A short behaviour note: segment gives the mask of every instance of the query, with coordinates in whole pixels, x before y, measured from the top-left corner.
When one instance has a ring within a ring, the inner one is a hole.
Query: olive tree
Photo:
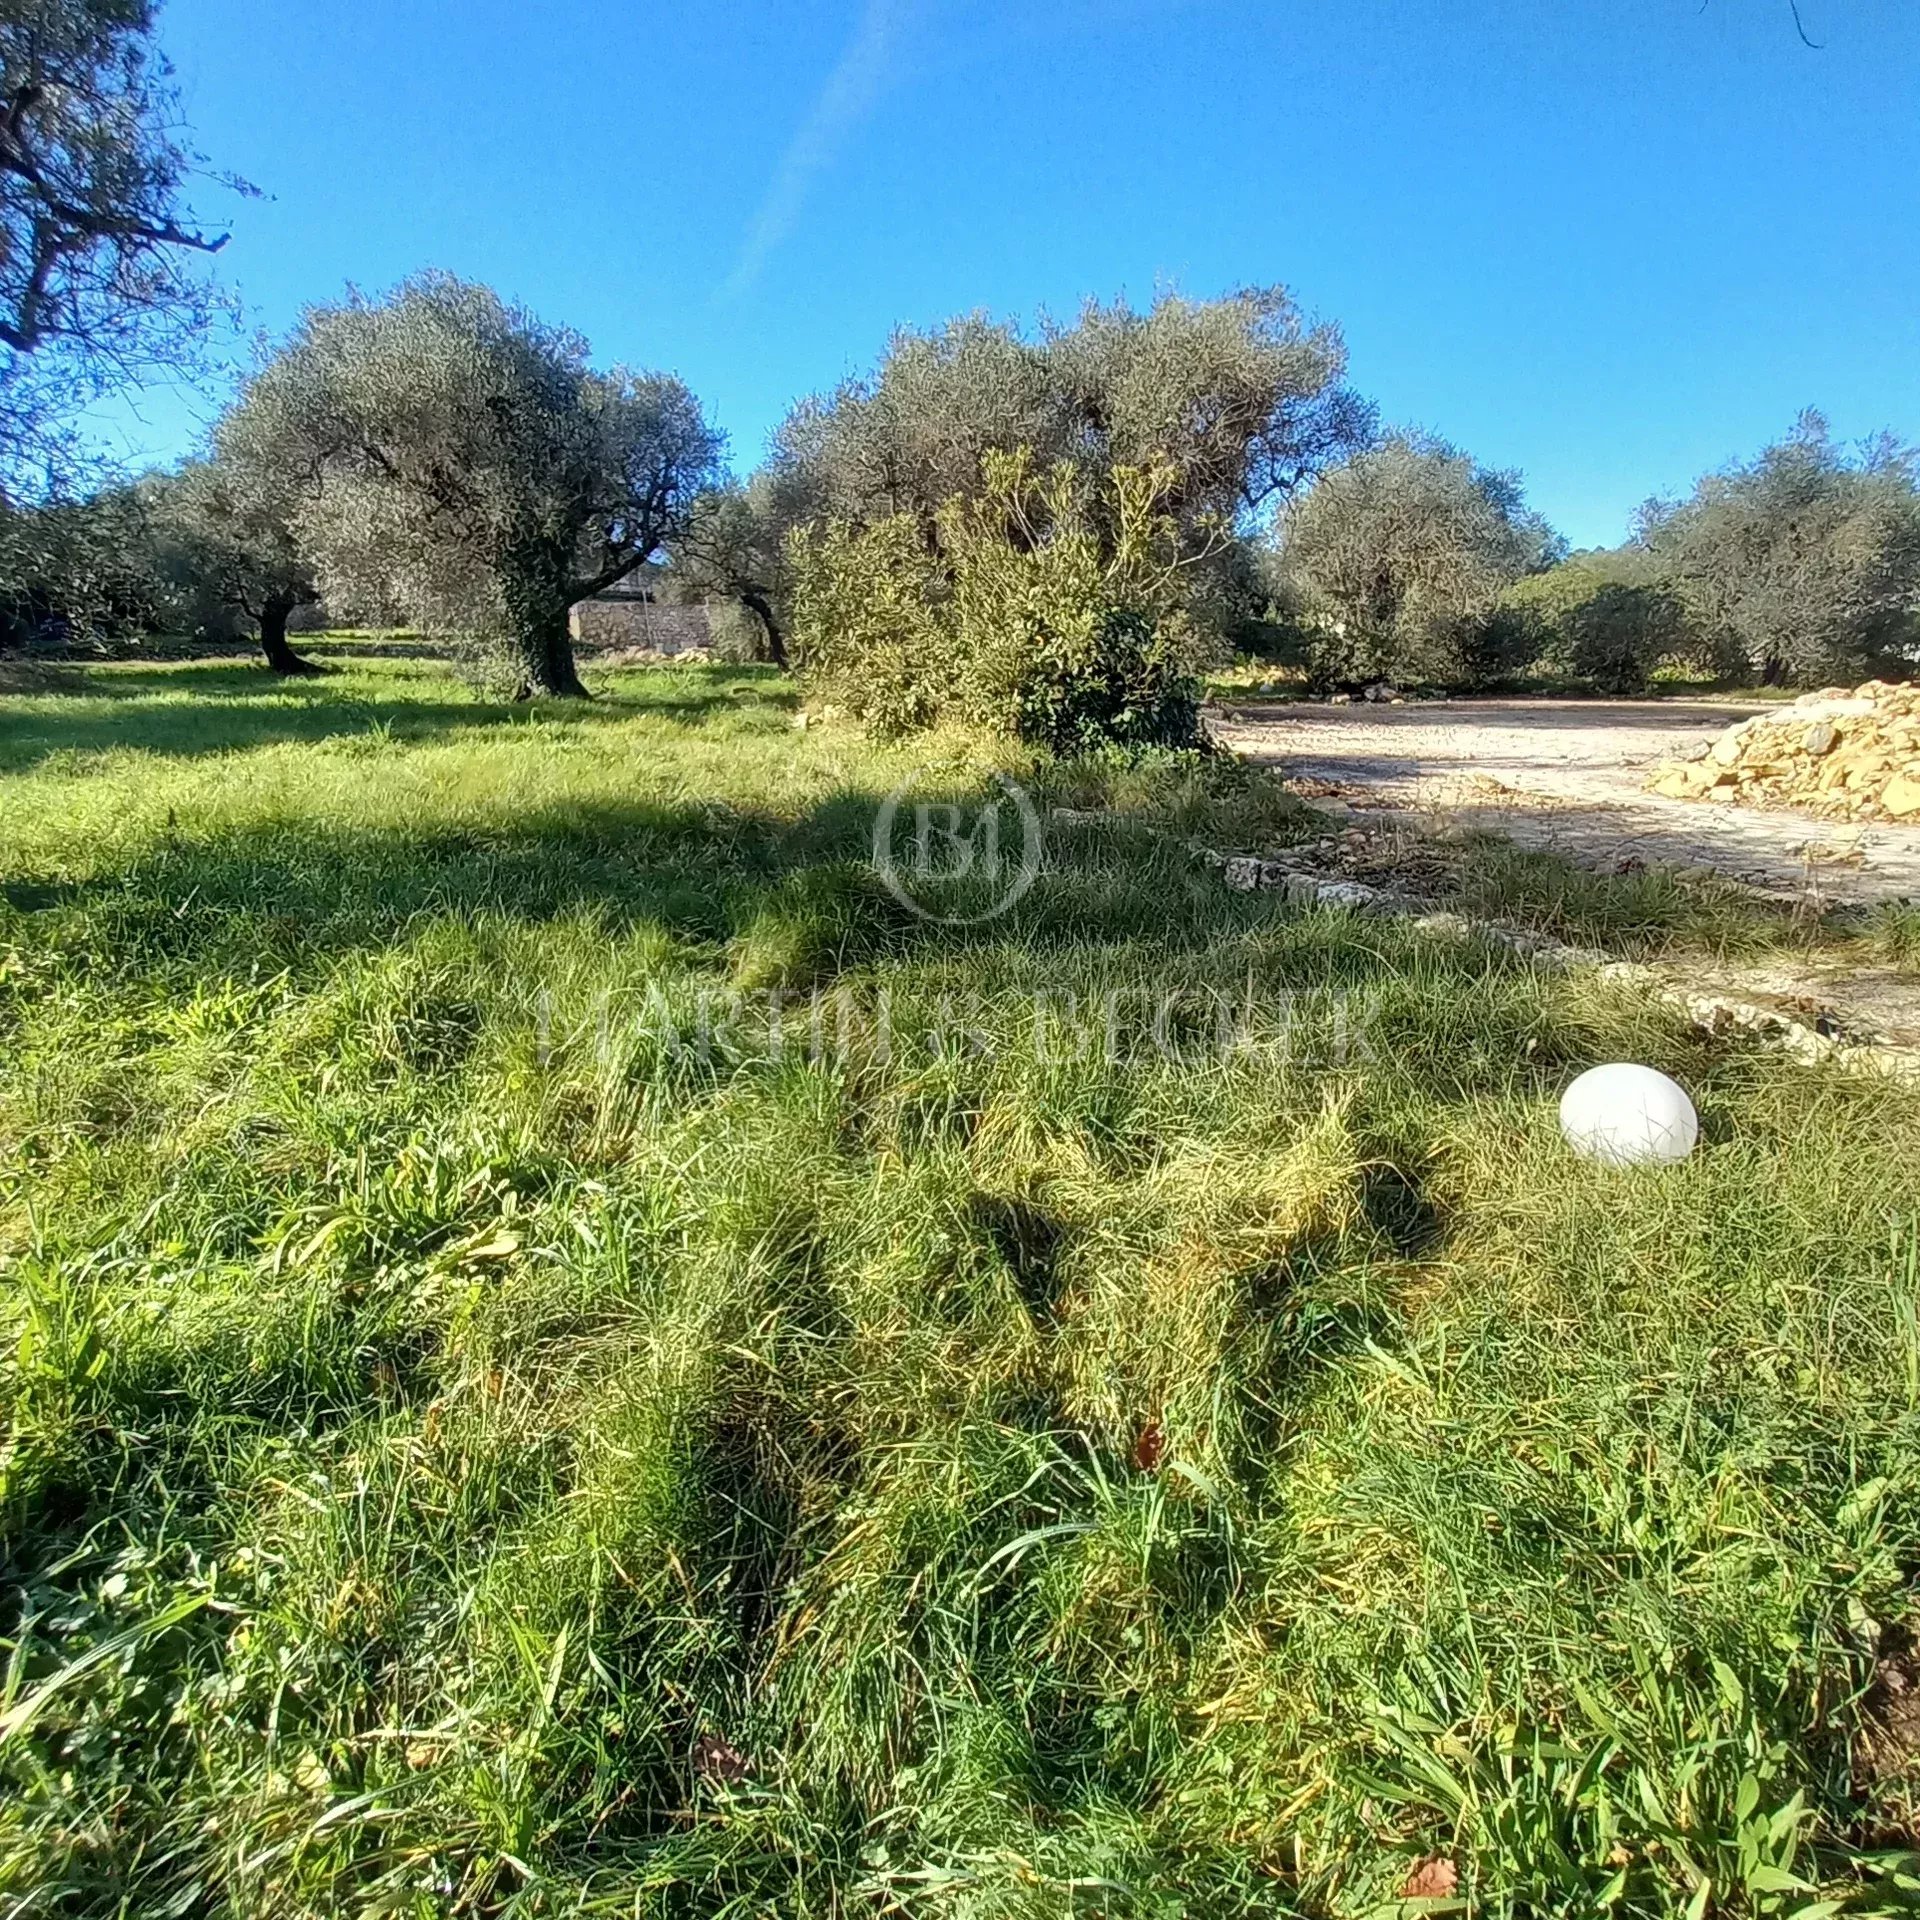
[[[54,498],[25,506],[0,500],[0,646],[22,646],[39,639],[140,633],[164,624],[171,611],[171,596],[154,563],[154,526],[146,487],[114,485],[80,498]]]
[[[592,370],[580,335],[542,323],[485,287],[435,273],[410,280],[388,298],[309,309],[286,347],[252,378],[220,433],[223,448],[251,465],[278,465],[297,495],[291,527],[329,602],[389,604],[422,629],[461,638],[502,663],[521,695],[582,696],[567,623],[570,608],[654,559],[684,525],[696,499],[719,481],[720,439],[683,383],[665,374]]]
[[[874,374],[799,404],[776,435],[770,478],[772,494],[790,524],[831,517],[860,527],[897,514],[916,514],[934,538],[939,513],[950,499],[980,496],[987,453],[1025,451],[1041,471],[1065,459],[1093,478],[1123,466],[1165,468],[1173,478],[1168,504],[1190,528],[1206,520],[1214,533],[1243,523],[1371,435],[1372,410],[1344,385],[1345,349],[1337,327],[1307,323],[1285,290],[1273,286],[1202,302],[1167,293],[1142,313],[1122,301],[1087,304],[1072,324],[1044,322],[1032,335],[977,314],[923,333],[898,332]]]
[[[765,476],[758,476],[746,486],[714,489],[697,500],[669,550],[673,581],[681,592],[699,596],[715,596],[744,608],[758,626],[760,655],[783,670],[788,664],[785,605],[791,582],[782,521]]]
[[[781,530],[837,525],[857,534],[898,520],[914,524],[929,553],[940,554],[953,503],[984,499],[994,456],[1021,454],[1039,474],[1067,465],[1097,498],[1123,469],[1161,475],[1158,509],[1178,537],[1182,600],[1216,646],[1262,610],[1244,543],[1275,507],[1325,465],[1371,440],[1374,411],[1343,383],[1347,356],[1337,327],[1307,321],[1284,289],[1268,286],[1204,302],[1166,293],[1143,312],[1123,301],[1087,303],[1070,323],[1045,319],[1031,331],[975,314],[924,332],[898,331],[874,373],[799,404],[779,430],[762,483],[771,523]]]
[[[309,676],[323,670],[294,650],[286,635],[290,614],[320,598],[313,571],[296,546],[290,522],[294,500],[278,473],[217,453],[212,459],[187,463],[179,472],[146,484],[158,575],[176,595],[184,619],[197,628],[220,629],[250,623],[257,634],[267,667],[285,676]]]
[[[1808,411],[1788,436],[1748,462],[1703,477],[1684,502],[1653,502],[1643,509],[1635,537],[1654,574],[1676,594],[1714,652],[1739,659],[1762,681],[1811,683],[1859,673],[1911,652],[1920,606],[1920,492],[1914,455],[1883,435],[1852,456],[1834,442],[1823,417]]]
[[[1375,410],[1344,383],[1347,350],[1337,326],[1307,321],[1285,288],[1270,285],[1203,302],[1165,293],[1144,313],[1122,302],[1087,302],[1074,325],[1045,329],[1046,363],[1066,402],[1072,451],[1098,468],[1162,466],[1172,474],[1171,508],[1186,522],[1204,519],[1218,527],[1245,526],[1296,492],[1324,467],[1371,441]]]
[[[984,455],[1026,446],[1047,460],[1061,452],[1068,434],[1064,406],[1041,347],[1022,338],[1015,329],[976,313],[925,331],[896,330],[875,372],[799,402],[776,432],[767,478],[768,499],[787,528],[829,518],[860,528],[903,513],[917,516],[930,536],[942,504],[979,489]]]
[[[1543,673],[1576,681],[1604,694],[1625,695],[1643,692],[1659,666],[1678,665],[1718,678],[1720,667],[1690,628],[1678,598],[1652,578],[1644,556],[1630,547],[1587,551],[1522,579],[1502,593],[1497,619],[1516,635],[1516,650]]]
[[[198,231],[182,197],[197,162],[181,143],[168,68],[152,46],[153,8],[144,0],[16,0],[0,9],[0,480],[11,493],[45,487],[47,463],[63,450],[62,424],[105,391],[190,364],[209,326],[226,308],[203,273],[203,260],[225,241]]]
[[[1279,565],[1308,610],[1309,664],[1321,682],[1359,682],[1382,677],[1429,684],[1477,684],[1503,668],[1502,626],[1496,617],[1504,589],[1559,559],[1565,547],[1540,516],[1526,508],[1517,475],[1487,469],[1456,449],[1427,435],[1396,434],[1328,471],[1288,509],[1280,526]]]

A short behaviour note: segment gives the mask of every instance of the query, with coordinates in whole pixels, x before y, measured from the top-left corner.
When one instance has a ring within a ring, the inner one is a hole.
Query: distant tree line
[[[1393,436],[1328,473],[1280,519],[1268,551],[1274,628],[1266,650],[1299,662],[1320,685],[1354,685],[1376,677],[1410,685],[1474,689],[1525,679],[1618,694],[1643,691],[1658,674],[1730,684],[1818,684],[1876,673],[1910,676],[1920,662],[1920,474],[1913,454],[1883,436],[1852,452],[1834,440],[1823,417],[1810,411],[1759,457],[1704,476],[1685,500],[1650,500],[1622,547],[1568,556],[1564,543],[1522,505],[1516,476],[1490,473],[1441,443]]]
[[[1192,739],[1200,674],[1209,661],[1250,652],[1318,687],[1489,688],[1524,683],[1635,693],[1658,677],[1801,684],[1912,671],[1920,654],[1920,480],[1912,454],[1884,438],[1848,451],[1811,412],[1756,458],[1704,477],[1685,500],[1649,502],[1621,548],[1575,555],[1525,499],[1520,481],[1427,434],[1382,430],[1348,384],[1338,330],[1306,321],[1277,287],[1201,302],[1167,294],[1144,311],[1103,303],[1030,333],[978,316],[894,338],[873,374],[797,404],[748,481],[728,479],[721,438],[684,384],[666,374],[592,369],[582,340],[449,275],[422,275],[383,298],[315,308],[244,386],[199,457],[169,472],[0,515],[0,622],[15,639],[46,628],[254,635],[275,672],[314,672],[288,636],[291,616],[322,598],[335,619],[407,625],[439,638],[482,679],[524,696],[580,696],[568,609],[644,568],[651,587],[731,613],[736,652],[795,669],[846,711],[894,732],[956,718],[1051,744]]]
[[[1649,502],[1621,548],[1576,555],[1527,503],[1519,480],[1426,433],[1386,430],[1349,382],[1342,334],[1269,285],[1210,300],[1094,303],[1028,329],[978,314],[894,336],[872,372],[795,405],[754,474],[730,475],[721,437],[686,386],[668,373],[594,368],[581,337],[444,273],[310,310],[244,384],[196,460],[131,482],[76,484],[71,420],[113,386],[192,362],[221,308],[198,264],[215,246],[182,205],[191,172],[144,0],[27,0],[0,19],[0,642],[59,632],[250,634],[276,673],[317,672],[289,635],[300,609],[423,630],[484,680],[523,697],[584,695],[568,630],[573,605],[639,573],[659,592],[705,600],[737,651],[792,668],[845,710],[895,732],[955,718],[1051,745],[1191,740],[1207,662],[1251,652],[1319,687],[1483,688],[1529,681],[1630,693],[1659,675],[1802,684],[1912,668],[1920,657],[1920,483],[1913,454],[1884,438],[1849,452],[1811,412],[1755,459],[1705,476],[1685,500]]]

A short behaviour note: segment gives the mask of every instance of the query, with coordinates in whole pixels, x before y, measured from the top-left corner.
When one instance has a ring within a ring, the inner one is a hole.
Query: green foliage
[[[409,281],[386,300],[310,309],[283,350],[256,375],[219,431],[224,454],[254,470],[298,475],[306,491],[291,515],[295,538],[333,604],[345,611],[395,612],[422,629],[463,639],[512,684],[538,694],[581,693],[566,627],[569,607],[651,561],[717,479],[720,440],[683,384],[667,375],[592,371],[580,336],[543,324],[486,288],[432,273]]]
[[[1765,449],[1754,461],[1703,477],[1686,502],[1652,502],[1644,509],[1637,538],[1655,575],[1680,598],[1691,621],[1719,657],[1741,661],[1750,675],[1766,681],[1813,685],[1879,670],[1909,671],[1920,642],[1920,486],[1913,455],[1883,435],[1852,458],[1832,441],[1825,419],[1808,411],[1787,438]]]
[[[859,528],[902,514],[917,516],[928,529],[945,501],[977,487],[985,454],[1026,445],[1046,460],[1059,448],[1064,431],[1061,400],[1041,349],[1010,327],[973,314],[924,333],[897,330],[873,375],[844,382],[829,394],[805,398],[794,407],[776,434],[768,475],[778,510],[788,526],[832,519]]]
[[[1172,469],[1164,508],[1210,547],[1215,533],[1287,492],[1371,433],[1372,411],[1342,384],[1346,350],[1336,327],[1306,324],[1286,290],[1273,286],[1201,302],[1166,293],[1147,311],[1089,301],[1073,325],[1043,324],[1034,337],[978,314],[924,333],[897,332],[874,375],[797,406],[777,436],[770,478],[789,520],[835,517],[857,525],[907,512],[930,526],[947,501],[979,491],[988,453],[1025,451],[1037,473],[1067,459],[1094,479],[1117,466]]]
[[[795,531],[790,549],[799,665],[823,696],[889,735],[953,719],[1063,752],[1104,742],[1137,745],[1191,743],[1197,728],[1196,646],[1182,602],[1179,532],[1165,506],[1171,472],[1116,468],[1097,485],[1066,462],[1038,475],[1027,453],[987,454],[979,493],[950,500],[937,516],[937,545],[913,515],[897,515],[860,529],[839,520]]]
[[[1219,533],[1290,497],[1324,467],[1371,440],[1375,410],[1344,384],[1347,351],[1337,326],[1307,321],[1284,287],[1243,288],[1221,299],[1200,302],[1166,292],[1141,314],[1122,301],[1085,303],[1074,325],[1044,330],[1049,367],[1065,398],[1068,424],[1067,454],[1091,465],[1170,469],[1163,509],[1211,548]]]
[[[1677,596],[1651,580],[1635,555],[1583,555],[1513,584],[1502,594],[1498,617],[1519,627],[1526,637],[1517,650],[1546,673],[1619,697],[1644,692],[1659,667],[1672,663],[1694,664],[1702,655]]]
[[[1318,831],[1270,778],[1189,752],[1118,756],[1043,771],[1049,856],[1033,892],[984,930],[905,917],[864,870],[876,805],[922,757],[829,725],[793,732],[786,683],[753,668],[621,674],[592,706],[490,707],[429,664],[366,658],[319,683],[274,683],[251,669],[106,667],[0,710],[0,1553],[0,1900],[26,1916],[837,1916],[1238,1920],[1391,1913],[1416,1861],[1446,1857],[1483,1914],[1910,1913],[1912,1785],[1865,1692],[1912,1622],[1920,1537],[1920,1113],[1900,1086],[1704,1038],[1626,989],[1402,923],[1230,892],[1188,846],[1264,848]],[[1604,1058],[1644,1059],[1683,1077],[1703,1111],[1701,1152],[1670,1171],[1623,1173],[1568,1160],[1554,1123],[1565,1080]],[[845,997],[821,1055],[791,1001],[783,1052],[722,1016],[739,981],[802,973]],[[1637,924],[1652,880],[1585,875],[1570,912]],[[1199,1046],[1156,1048],[1148,1015],[1170,989],[1191,997]],[[1249,1019],[1223,1057],[1206,1013],[1222,994]],[[956,760],[953,797],[977,796],[984,768]]]
[[[1114,467],[1099,485],[1065,462],[1040,476],[1025,453],[988,456],[981,495],[952,501],[939,520],[943,547],[951,569],[954,645],[959,665],[959,700],[965,719],[1065,754],[1111,743],[1128,746],[1191,744],[1198,732],[1198,652],[1181,590],[1179,530],[1167,506],[1177,482],[1172,468]]]
[[[270,664],[282,672],[306,669],[285,641],[288,617],[296,607],[313,604],[319,597],[312,570],[296,546],[290,520],[298,498],[285,473],[240,460],[218,457],[186,463],[176,474],[152,478],[144,489],[153,528],[156,570],[169,588],[181,625],[195,631],[224,635],[247,624],[259,633]]]
[[[916,521],[929,544],[953,503],[982,500],[996,456],[1019,456],[1036,476],[1065,465],[1096,492],[1121,468],[1160,473],[1156,510],[1177,535],[1182,603],[1194,632],[1218,651],[1244,644],[1265,610],[1243,538],[1279,498],[1372,434],[1373,410],[1344,384],[1345,348],[1336,327],[1306,322],[1285,290],[1270,286],[1201,302],[1166,293],[1147,310],[1089,301],[1070,325],[1044,321],[1033,333],[975,314],[924,333],[898,331],[874,373],[797,405],[776,436],[773,458],[755,484],[762,514],[788,529],[832,520],[855,532],[901,516]],[[1084,641],[1088,668],[1111,681],[1106,693],[1088,693],[1089,708],[1107,704],[1120,727],[1163,724],[1119,717],[1136,695],[1122,690],[1132,660],[1154,645],[1116,616],[1112,644]],[[1181,732],[1170,708],[1164,726]]]
[[[737,612],[757,630],[750,637],[734,629],[734,649],[742,659],[765,659],[783,667],[788,664],[784,626],[790,585],[784,534],[770,479],[763,473],[744,487],[730,486],[700,495],[670,545],[670,578],[683,593],[705,599],[716,615]]]
[[[34,640],[138,634],[164,622],[171,608],[171,588],[157,564],[156,535],[149,488],[114,487],[83,498],[22,507],[0,500],[0,646],[18,646]]]
[[[1524,623],[1498,618],[1502,594],[1515,582],[1550,565],[1565,548],[1540,517],[1525,508],[1517,476],[1486,469],[1440,440],[1398,434],[1331,470],[1287,510],[1280,531],[1279,566],[1306,612],[1307,667],[1320,685],[1355,685],[1382,678],[1409,685],[1475,687],[1490,684],[1524,664],[1531,638]]]
[[[1604,552],[1573,555],[1546,569],[1527,574],[1502,589],[1499,602],[1502,612],[1526,624],[1532,630],[1534,646],[1543,653],[1557,645],[1571,612],[1607,585],[1630,577],[1620,564],[1620,555]]]
[[[859,528],[837,519],[795,529],[789,541],[796,665],[820,696],[872,726],[883,738],[931,726],[952,707],[957,672],[948,615],[949,575],[912,516],[898,515]]]
[[[1684,616],[1676,598],[1658,587],[1609,582],[1569,611],[1564,631],[1567,663],[1572,675],[1601,692],[1622,695],[1645,692],[1656,667],[1679,651],[1684,631]]]
[[[196,234],[184,197],[187,182],[205,166],[184,142],[168,65],[153,44],[154,8],[147,0],[15,0],[0,11],[0,99],[5,101],[3,189],[0,193],[0,485],[11,499],[38,499],[72,493],[75,472],[92,466],[77,444],[76,422],[88,405],[110,391],[197,373],[208,334],[232,309],[199,268],[223,240]]]

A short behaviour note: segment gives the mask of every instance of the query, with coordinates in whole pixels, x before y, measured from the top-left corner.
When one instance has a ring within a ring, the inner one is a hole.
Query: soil
[[[1913,1848],[1920,1809],[1920,1667],[1912,1636],[1904,1627],[1894,1626],[1883,1634],[1874,1665],[1874,1678],[1859,1708],[1852,1741],[1853,1785],[1856,1794],[1875,1803],[1875,1817],[1863,1837],[1872,1844]]]
[[[1517,699],[1382,704],[1230,703],[1211,716],[1216,739],[1257,763],[1275,766],[1306,796],[1361,816],[1426,811],[1591,865],[1613,870],[1630,863],[1711,870],[1796,899],[1812,895],[1817,904],[1867,905],[1920,896],[1920,825],[1842,824],[1726,803],[1671,800],[1644,790],[1649,772],[1761,706],[1718,701],[1588,701]]]
[[[1647,771],[1756,707],[1715,701],[1633,702],[1510,700],[1339,706],[1298,703],[1234,704],[1212,715],[1214,736],[1256,763],[1272,766],[1292,789],[1332,816],[1336,832],[1308,861],[1330,875],[1440,901],[1454,889],[1462,830],[1485,831],[1610,872],[1664,865],[1703,882],[1737,880],[1789,908],[1821,910],[1920,897],[1920,827],[1880,824],[1838,825],[1771,810],[1664,799],[1643,790]],[[1686,994],[1723,996],[1784,1016],[1824,1035],[1908,1050],[1920,1049],[1920,980],[1900,969],[1843,964],[1812,953],[1733,963],[1694,958],[1658,962],[1652,970],[1664,986]]]

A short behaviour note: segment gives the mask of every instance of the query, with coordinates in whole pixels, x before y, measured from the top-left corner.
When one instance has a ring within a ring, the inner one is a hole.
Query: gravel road
[[[1627,859],[1677,867],[1709,867],[1773,889],[1798,893],[1816,888],[1824,900],[1861,903],[1920,897],[1920,825],[1850,825],[1724,803],[1675,801],[1643,790],[1650,768],[1757,708],[1718,702],[1641,701],[1463,700],[1406,705],[1228,702],[1210,716],[1221,743],[1292,778],[1334,789],[1331,797],[1360,812],[1420,808],[1594,865],[1611,867]]]

